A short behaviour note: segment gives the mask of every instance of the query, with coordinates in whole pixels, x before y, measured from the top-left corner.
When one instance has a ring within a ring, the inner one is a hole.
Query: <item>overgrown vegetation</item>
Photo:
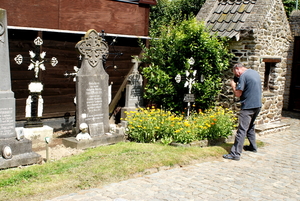
[[[177,114],[160,109],[150,108],[144,109],[142,108],[136,111],[132,111],[127,113],[126,121],[128,122],[128,128],[127,132],[129,139],[133,141],[146,143],[160,141],[164,144],[170,144],[170,142],[187,144],[188,143],[205,139],[214,140],[221,138],[226,138],[231,135],[237,119],[236,119],[231,111],[221,108],[207,110],[204,114],[202,111],[198,112],[194,111],[187,119],[185,114]]]

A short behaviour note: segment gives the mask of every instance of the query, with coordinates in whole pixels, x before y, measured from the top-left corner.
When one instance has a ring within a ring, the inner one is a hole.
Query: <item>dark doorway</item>
[[[292,79],[290,89],[290,94],[289,109],[291,110],[300,111],[300,55],[300,37],[295,37],[294,50],[293,60],[292,75]]]

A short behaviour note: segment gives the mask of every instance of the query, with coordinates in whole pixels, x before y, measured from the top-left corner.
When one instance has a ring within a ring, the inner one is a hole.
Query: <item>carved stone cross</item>
[[[107,57],[108,53],[108,48],[107,44],[103,41],[102,37],[99,37],[98,32],[94,30],[93,29],[88,31],[83,40],[82,40],[76,44],[75,48],[77,48],[80,53],[84,56],[84,59],[87,59],[89,64],[93,67],[96,67],[99,62],[104,58],[102,57]]]
[[[137,85],[139,81],[142,82],[142,77],[138,70],[139,65],[141,62],[136,55],[131,61],[133,61],[131,62],[135,64],[134,65],[132,72],[128,77],[127,79],[131,84],[136,85]]]
[[[134,74],[138,73],[138,69],[139,65],[141,62],[136,55],[131,61],[133,63],[134,63],[133,73],[132,71],[133,75]]]

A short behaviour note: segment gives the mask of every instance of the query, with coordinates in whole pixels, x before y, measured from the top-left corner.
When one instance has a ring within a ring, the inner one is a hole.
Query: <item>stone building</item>
[[[266,124],[280,121],[282,108],[288,108],[289,98],[289,89],[291,77],[292,55],[291,55],[293,40],[288,20],[281,0],[207,0],[196,17],[200,21],[204,21],[211,32],[216,33],[220,36],[230,37],[229,48],[234,55],[232,60],[232,64],[239,62],[243,63],[247,67],[258,71],[261,76],[263,91],[263,106],[260,114],[257,120],[256,124]],[[219,96],[223,105],[233,108],[237,106],[237,98],[234,97],[228,80],[234,75],[229,71],[227,76],[224,80],[224,84],[223,93]]]

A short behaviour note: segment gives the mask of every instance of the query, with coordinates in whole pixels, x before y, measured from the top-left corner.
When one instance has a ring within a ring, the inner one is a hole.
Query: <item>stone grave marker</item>
[[[76,123],[78,128],[81,123],[87,123],[91,137],[94,137],[105,133],[109,131],[109,122],[108,87],[108,82],[109,76],[105,71],[103,67],[102,59],[108,55],[108,46],[98,34],[95,30],[89,30],[85,35],[83,39],[76,44],[76,47],[81,55],[83,56],[81,67],[77,73],[76,78]]]
[[[32,152],[32,142],[24,137],[22,130],[18,130],[18,134],[16,133],[15,122],[15,101],[14,94],[11,90],[10,63],[9,65],[9,51],[8,44],[7,27],[6,10],[0,8],[0,73],[1,77],[0,84],[0,155],[0,169],[3,169],[23,165],[27,165],[37,163],[42,157],[38,154]]]
[[[124,112],[127,111],[133,111],[137,109],[135,108],[143,107],[143,79],[141,74],[139,73],[138,68],[140,63],[141,63],[137,56],[135,56],[132,60],[132,61],[134,64],[134,66],[131,74],[127,77],[128,82],[126,86],[126,93],[125,102],[125,106],[126,107],[122,108],[121,117],[122,118],[124,119],[126,116]]]
[[[82,58],[81,66],[76,75],[76,131],[78,136],[80,125],[88,124],[86,129],[80,133],[89,133],[92,139],[84,140],[77,140],[73,137],[69,138],[64,138],[63,142],[65,146],[80,149],[116,143],[124,140],[124,135],[122,132],[110,133],[109,116],[109,98],[108,85],[109,77],[103,66],[103,61],[108,55],[108,46],[96,30],[92,29],[87,32],[82,40],[77,43],[75,47],[83,57]]]

